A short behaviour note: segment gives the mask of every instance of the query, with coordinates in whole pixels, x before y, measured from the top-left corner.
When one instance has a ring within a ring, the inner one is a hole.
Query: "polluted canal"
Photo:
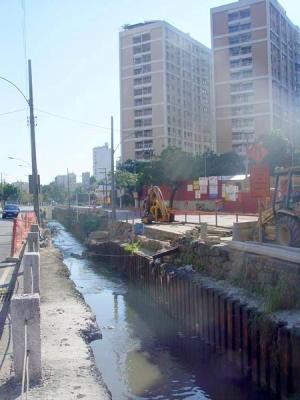
[[[84,246],[58,223],[52,223],[56,232],[53,238],[53,243],[61,252],[77,288],[82,294],[95,315],[103,336],[102,340],[97,340],[91,343],[97,366],[113,398],[117,400],[128,399],[136,400],[143,399],[163,400],[174,399],[206,399],[223,400],[270,399],[268,395],[254,388],[248,380],[244,378],[232,364],[215,353],[197,338],[186,338],[176,322],[162,312],[156,304],[145,304],[144,298],[137,287],[133,287],[117,272],[104,263],[92,260],[73,258],[72,253],[80,254],[85,250]]]

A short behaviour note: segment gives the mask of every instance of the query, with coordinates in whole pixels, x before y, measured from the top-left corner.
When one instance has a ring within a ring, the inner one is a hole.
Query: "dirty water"
[[[131,285],[119,274],[103,263],[71,257],[71,253],[81,254],[86,248],[59,224],[54,222],[57,232],[53,239],[54,245],[62,252],[65,262],[71,273],[71,277],[96,316],[103,335],[102,340],[94,341],[91,345],[94,353],[97,366],[114,400],[173,400],[177,399],[202,400],[206,399],[221,400],[270,400],[268,395],[254,388],[227,359],[216,354],[197,338],[186,337],[180,327],[155,304],[145,304],[145,298],[138,288]]]

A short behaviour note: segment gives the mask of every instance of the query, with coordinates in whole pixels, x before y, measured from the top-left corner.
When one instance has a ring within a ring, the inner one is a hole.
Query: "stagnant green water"
[[[230,400],[269,399],[268,395],[255,389],[224,356],[217,355],[197,338],[185,336],[176,323],[171,319],[155,304],[146,304],[139,288],[128,284],[118,273],[105,264],[71,257],[71,253],[81,254],[85,249],[83,245],[69,233],[59,223],[53,223],[58,230],[53,239],[54,244],[63,254],[65,263],[70,270],[72,279],[92,309],[102,330],[103,339],[92,342],[96,363],[108,388],[111,392],[114,400],[130,399],[138,400],[199,399]]]

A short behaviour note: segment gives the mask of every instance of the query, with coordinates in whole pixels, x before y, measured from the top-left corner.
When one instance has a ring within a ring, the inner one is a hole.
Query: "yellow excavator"
[[[141,221],[145,224],[149,224],[153,222],[174,222],[174,214],[170,209],[166,207],[164,199],[161,191],[158,186],[151,186],[148,192],[147,197],[144,202],[144,214]]]
[[[300,247],[300,166],[294,166],[296,167],[284,168],[276,168],[275,173],[275,190],[273,195],[271,208],[262,212],[262,227],[263,239],[271,240],[275,240],[278,244],[293,247]],[[253,239],[257,241],[257,234],[258,230],[257,227],[254,231],[254,235]]]

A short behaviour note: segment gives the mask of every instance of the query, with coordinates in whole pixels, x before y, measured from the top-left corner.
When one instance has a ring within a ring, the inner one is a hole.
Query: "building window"
[[[253,72],[252,69],[247,69],[243,70],[234,72],[231,72],[230,77],[233,80],[237,80],[252,77]]]
[[[142,88],[138,89],[134,89],[134,96],[142,95]]]
[[[139,78],[135,78],[134,80],[134,84],[135,86],[143,84],[150,83],[151,81],[151,75],[149,75]]]
[[[133,40],[133,44],[136,44],[141,42],[141,36],[134,36],[132,42]]]
[[[240,94],[235,94],[231,95],[231,100],[232,104],[247,103],[249,103],[253,101],[253,93],[242,93]]]
[[[230,56],[236,56],[241,54],[242,55],[246,54],[251,53],[252,49],[252,47],[250,46],[236,46],[238,47],[233,47],[229,49]]]
[[[133,49],[133,53],[136,54],[146,52],[151,50],[151,44],[149,43],[145,43],[143,44],[138,46],[134,46]]]
[[[232,127],[235,128],[253,127],[254,125],[254,118],[239,118],[237,119],[232,119]]]
[[[229,44],[231,45],[235,44],[248,42],[251,41],[251,33],[249,32],[247,33],[246,33],[229,37]]]
[[[152,125],[152,118],[147,118],[143,120],[144,122],[143,126],[144,124],[144,126],[148,126]]]
[[[141,78],[135,78],[134,81],[134,85],[141,85],[143,83],[143,79]]]
[[[239,15],[241,19],[250,17],[250,8],[246,8],[248,9],[240,10]]]
[[[248,91],[253,89],[253,83],[251,82],[240,82],[242,83],[231,84],[230,86],[231,92]]]
[[[252,105],[247,105],[243,106],[240,106],[232,107],[231,111],[233,116],[244,115],[253,114],[254,110],[254,106]]]
[[[151,34],[149,33],[144,33],[146,34],[142,34],[142,40],[143,42],[148,41],[152,40],[151,39]]]
[[[241,59],[241,66],[244,66],[242,67],[252,65],[252,57],[248,57],[248,58]]]
[[[143,125],[142,119],[136,119],[134,122],[134,126],[137,127],[142,127]]]
[[[236,68],[240,67],[240,60],[231,60],[230,63],[230,68]]]
[[[136,68],[134,68],[134,75],[137,75],[146,73],[151,72],[151,64],[147,64],[140,67]]]
[[[233,21],[239,19],[239,12],[232,12],[228,14],[228,21]]]
[[[145,130],[141,130],[135,131],[135,138],[150,137],[154,136],[153,135],[153,133],[152,129],[147,129]]]
[[[149,108],[134,110],[134,116],[136,117],[147,116],[152,114],[152,109],[151,107]]]

